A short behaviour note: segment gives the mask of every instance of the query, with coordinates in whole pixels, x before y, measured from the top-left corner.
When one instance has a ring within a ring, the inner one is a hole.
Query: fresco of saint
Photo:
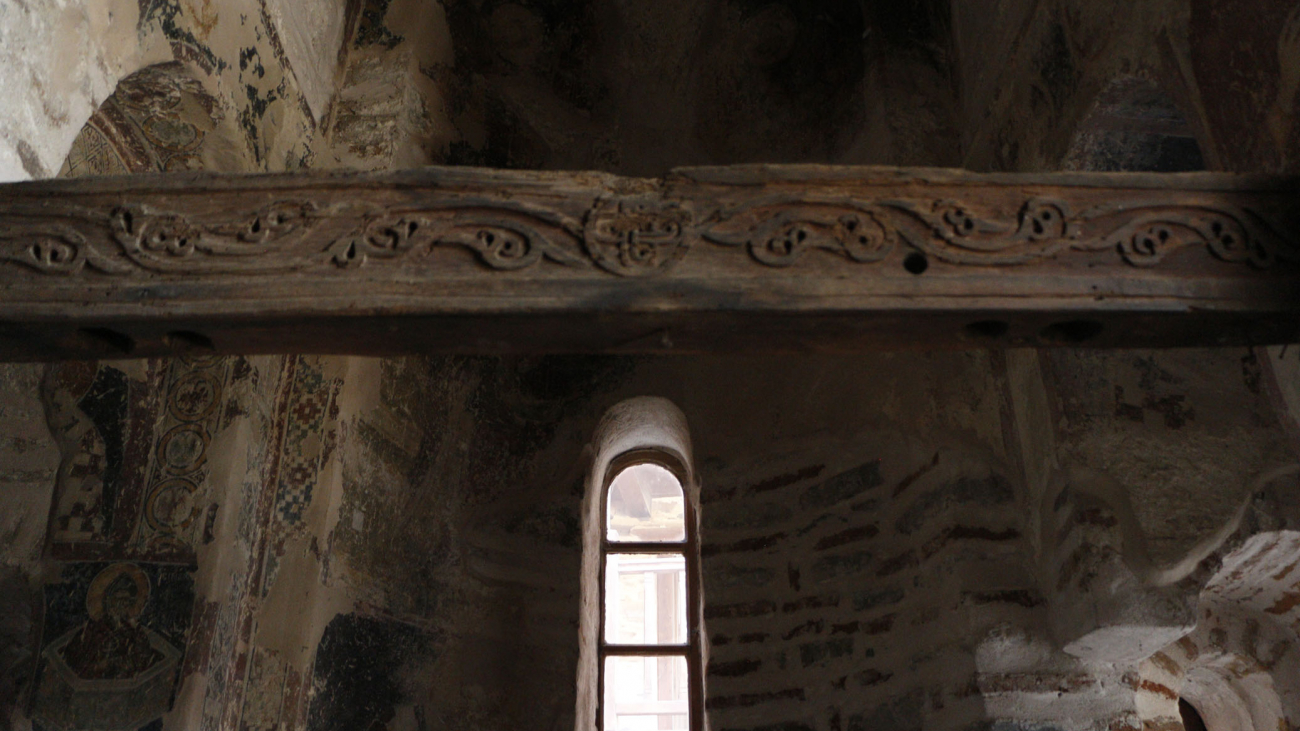
[[[131,564],[117,563],[108,567],[94,579],[87,594],[86,604],[89,619],[59,652],[71,670],[80,678],[91,680],[132,678],[143,673],[163,658],[162,653],[152,647],[147,630],[137,623],[148,599],[150,583],[141,571]]]

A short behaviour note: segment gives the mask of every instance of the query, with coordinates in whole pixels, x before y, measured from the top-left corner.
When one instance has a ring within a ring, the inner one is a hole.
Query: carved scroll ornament
[[[117,262],[96,250],[76,228],[65,224],[45,224],[24,227],[11,231],[0,233],[0,261],[14,262],[41,274],[66,275],[78,274],[88,265],[101,272],[111,274],[131,274],[133,268]]]
[[[968,205],[950,199],[929,203],[901,200],[875,202],[795,200],[756,204],[726,216],[722,222],[701,232],[702,237],[718,244],[745,248],[756,262],[774,267],[791,266],[810,250],[830,251],[855,262],[877,262],[889,255],[900,241],[941,261],[958,265],[1009,266],[1029,264],[1073,251],[1114,251],[1124,262],[1139,267],[1153,266],[1178,249],[1200,245],[1224,262],[1247,262],[1260,268],[1271,266],[1279,257],[1297,261],[1297,252],[1271,225],[1246,211],[1157,204],[1118,209],[1101,208],[1074,215],[1065,202],[1032,197],[1023,204],[1015,221],[974,214]]]
[[[356,268],[370,261],[393,260],[428,252],[439,246],[456,246],[474,252],[482,264],[489,269],[506,271],[528,268],[545,258],[560,264],[581,265],[584,259],[574,250],[577,238],[576,225],[565,219],[527,210],[516,210],[506,207],[475,206],[440,212],[409,212],[371,217],[354,233],[334,240],[325,248],[326,260],[342,268]]]
[[[683,264],[700,245],[717,252],[736,251],[759,267],[792,267],[811,255],[835,255],[850,265],[869,265],[912,252],[952,265],[1013,267],[1066,257],[1076,252],[1113,252],[1116,261],[1139,267],[1156,266],[1178,250],[1200,246],[1217,261],[1267,268],[1279,260],[1300,261],[1295,242],[1250,207],[1189,202],[1176,195],[1080,206],[1060,197],[1026,196],[1009,206],[1005,194],[988,199],[973,186],[971,200],[946,195],[882,197],[815,194],[693,195],[689,193],[603,194],[587,199],[585,214],[563,198],[553,206],[509,189],[474,196],[429,192],[430,203],[381,203],[313,195],[309,187],[248,211],[235,206],[198,214],[147,201],[121,203],[102,209],[55,200],[0,209],[0,258],[41,274],[71,276],[270,274],[293,271],[336,271],[423,261],[438,247],[468,250],[488,270],[508,272],[550,265],[630,277],[664,274]]]

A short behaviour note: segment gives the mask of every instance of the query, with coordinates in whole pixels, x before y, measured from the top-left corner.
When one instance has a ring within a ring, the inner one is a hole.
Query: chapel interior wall
[[[61,638],[91,624],[85,596],[104,571],[143,576],[155,588],[141,626],[177,653],[173,698],[143,729],[419,729],[573,725],[578,602],[579,520],[586,445],[604,408],[630,395],[665,395],[688,414],[701,478],[711,723],[718,729],[959,728],[982,721],[1092,729],[1169,723],[1185,678],[1213,676],[1288,687],[1295,665],[1269,648],[1295,637],[1290,584],[1273,580],[1269,603],[1242,620],[1237,599],[1200,598],[1264,541],[1289,539],[1276,507],[1249,513],[1262,491],[1295,491],[1294,477],[1260,479],[1296,460],[1297,353],[1271,349],[864,354],[856,357],[216,358],[194,350],[172,359],[9,366],[0,371],[0,551],[13,597],[0,613],[0,706],[21,724],[50,711],[39,690],[57,684],[48,656]],[[999,3],[995,13],[940,3],[777,2],[541,3],[410,2],[196,4],[183,2],[52,4],[29,0],[5,19],[0,69],[27,102],[0,116],[0,164],[7,179],[189,168],[251,172],[341,166],[383,169],[440,163],[660,174],[675,165],[762,161],[939,165],[1013,171],[1153,165],[1192,142],[1207,168],[1294,171],[1296,103],[1284,2]],[[1142,667],[1088,665],[1063,647],[1104,654],[1123,636],[1176,638]],[[67,46],[68,29],[85,27],[93,42]],[[1245,584],[1287,572],[1285,561]]]

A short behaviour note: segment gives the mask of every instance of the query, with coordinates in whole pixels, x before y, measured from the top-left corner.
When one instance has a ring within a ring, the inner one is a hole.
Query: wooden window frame
[[[704,731],[703,718],[702,613],[698,532],[695,507],[689,490],[689,472],[679,456],[665,450],[653,448],[637,448],[622,453],[611,460],[602,480],[600,495],[600,551],[598,561],[598,596],[596,728],[605,731],[605,659],[610,656],[643,657],[676,656],[685,658],[687,667],[688,711],[688,731]],[[609,553],[652,554],[681,554],[684,558],[686,578],[686,641],[684,645],[636,645],[607,643],[606,638],[606,564]],[[626,469],[639,464],[651,464],[664,468],[676,478],[683,494],[685,531],[685,540],[681,542],[632,542],[610,541],[608,535],[609,490],[615,478]]]

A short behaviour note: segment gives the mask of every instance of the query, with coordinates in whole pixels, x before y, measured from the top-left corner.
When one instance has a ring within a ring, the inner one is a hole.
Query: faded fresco
[[[195,599],[195,573],[198,547],[211,540],[219,503],[209,487],[211,441],[234,407],[226,395],[232,381],[248,374],[241,361],[203,356],[171,360],[112,363],[72,362],[50,367],[43,386],[48,422],[62,452],[49,534],[49,553],[58,565],[57,577],[45,586],[45,616],[35,684],[30,700],[35,728],[68,731],[85,728],[126,731],[150,727],[172,708],[182,671]]]
[[[213,357],[197,342],[177,342],[177,358],[42,365],[41,405],[59,452],[37,574],[0,579],[0,727],[37,731],[425,731],[574,728],[585,448],[603,411],[623,398],[651,393],[671,398],[689,417],[700,475],[708,722],[722,731],[854,731],[929,728],[1057,729],[1065,707],[1088,729],[1179,729],[1179,697],[1194,702],[1246,680],[1287,705],[1259,728],[1300,728],[1300,572],[1294,481],[1264,489],[1259,476],[1294,459],[1295,440],[1280,429],[1267,363],[1247,349],[1123,354],[1084,351],[684,357]],[[1300,7],[1295,0],[1157,0],[1151,3],[999,2],[997,9],[823,0],[421,2],[417,0],[202,2],[112,2],[124,35],[89,39],[119,45],[160,32],[167,62],[127,75],[88,118],[62,109],[72,90],[53,84],[21,97],[28,70],[35,88],[65,67],[13,66],[21,98],[0,113],[84,127],[70,149],[16,147],[29,176],[79,176],[190,170],[393,169],[432,163],[660,174],[678,165],[771,162],[920,165],[1009,172],[1060,168],[1293,170],[1300,159]],[[1131,568],[1192,565],[1196,571],[1155,591]],[[1142,641],[1147,647],[1179,635],[1141,663],[1107,661]],[[58,0],[24,0],[15,17],[69,5]],[[1227,515],[1242,516],[1235,534],[1222,533]]]
[[[285,418],[270,527],[271,546],[263,569],[264,581],[261,594],[266,595],[275,580],[286,540],[304,535],[304,514],[312,499],[318,473],[333,447],[333,432],[325,428],[339,415],[335,398],[341,385],[340,380],[326,378],[317,359],[294,359],[295,367],[285,407]]]
[[[180,63],[169,63],[145,68],[121,81],[116,90],[94,112],[74,142],[60,172],[60,177],[71,177],[210,169],[231,169],[239,164],[240,155],[231,155],[229,123],[221,106]]]
[[[227,359],[198,357],[163,361],[134,361],[128,367],[80,362],[61,364],[51,369],[45,381],[50,426],[65,455],[57,479],[56,502],[51,529],[51,551],[55,558],[66,560],[131,558],[139,560],[193,563],[195,545],[202,539],[208,508],[202,488],[210,467],[207,457],[208,446],[223,417],[223,392],[231,371]]]
[[[69,731],[90,728],[119,731],[156,728],[155,722],[170,709],[194,599],[192,575],[187,567],[127,563],[65,563],[58,582],[46,585],[45,642],[41,652],[33,712],[34,730]]]
[[[409,728],[409,720],[397,721],[399,714],[415,720],[418,728],[427,728],[430,722],[426,708],[413,699],[413,683],[404,669],[431,661],[434,636],[427,630],[391,620],[349,614],[336,616],[327,627],[317,649],[308,708],[307,727],[321,731],[387,731],[391,728]]]

